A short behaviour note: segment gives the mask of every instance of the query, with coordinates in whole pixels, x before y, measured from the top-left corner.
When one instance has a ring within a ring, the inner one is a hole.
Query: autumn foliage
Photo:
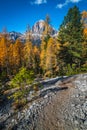
[[[38,46],[33,45],[31,36],[32,38],[32,33],[30,29],[27,30],[26,40],[25,43],[22,43],[20,39],[18,39],[14,42],[12,42],[9,38],[8,32],[7,34],[2,34],[2,36],[0,38],[0,69],[1,75],[0,73],[1,76],[3,72],[5,72],[5,76],[9,78],[14,77],[15,74],[19,71],[21,67],[24,67],[28,69],[29,70],[33,70],[35,74],[36,78],[38,76],[36,75],[41,75],[41,77],[55,77],[56,75],[67,74],[71,68],[74,74],[74,69],[75,69],[79,70],[76,72],[80,72],[87,63],[87,12],[85,11],[84,10],[81,14],[79,10],[76,6],[69,10],[63,22],[60,27],[59,32],[57,37],[52,37],[50,33],[50,29],[51,29],[49,25],[50,24],[50,20],[49,16],[46,16],[45,22],[46,26],[46,28],[43,33],[41,39],[41,44],[42,45]],[[72,17],[71,15],[72,13]]]
[[[28,95],[30,90],[37,91],[38,91],[39,87],[38,83],[34,84],[33,85],[34,79],[39,78],[53,77],[67,75],[71,75],[80,73],[87,72],[87,11],[83,11],[81,14],[79,10],[76,6],[72,8],[70,8],[61,25],[58,34],[58,36],[54,37],[52,37],[51,33],[50,20],[49,16],[46,16],[45,23],[46,28],[45,29],[42,35],[41,39],[41,43],[39,46],[33,45],[32,38],[32,32],[28,26],[26,37],[26,40],[24,44],[19,38],[15,41],[10,40],[8,33],[1,33],[0,36],[0,86],[1,90],[2,90],[1,85],[4,82],[11,81],[10,83],[10,87],[17,90],[12,96],[14,99],[16,107],[19,107],[27,102],[27,93]],[[2,94],[2,91],[1,92],[0,90],[0,94]]]

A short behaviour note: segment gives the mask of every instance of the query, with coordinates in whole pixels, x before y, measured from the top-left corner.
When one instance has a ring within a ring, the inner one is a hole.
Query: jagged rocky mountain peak
[[[32,33],[35,34],[42,34],[46,27],[45,21],[44,20],[40,20],[38,21],[33,25],[32,29]],[[49,26],[51,31],[51,35],[55,35],[57,32],[50,24]]]
[[[40,20],[38,21],[33,25],[32,29],[32,33],[37,34],[42,34],[43,30],[44,32],[45,26],[45,21],[44,20]]]

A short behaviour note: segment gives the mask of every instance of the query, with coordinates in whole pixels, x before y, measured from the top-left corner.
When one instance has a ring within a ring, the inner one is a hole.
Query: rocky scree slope
[[[87,130],[87,74],[82,74],[73,76],[61,78],[57,78],[45,81],[41,81],[44,86],[44,88],[37,93],[36,97],[32,98],[33,99],[31,103],[31,100],[23,109],[16,112],[11,108],[11,103],[4,104],[4,105],[3,109],[1,106],[0,111],[0,130],[2,129],[3,130]]]

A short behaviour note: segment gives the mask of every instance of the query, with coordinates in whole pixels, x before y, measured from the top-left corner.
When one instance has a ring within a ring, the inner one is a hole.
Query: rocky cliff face
[[[41,21],[36,22],[32,28],[32,33],[35,34],[42,34],[45,29],[45,24],[43,20],[39,20]]]
[[[38,20],[40,21],[36,22],[32,28],[32,33],[34,34],[38,34],[42,35],[42,34],[44,31],[46,27],[45,22],[44,20]],[[57,31],[49,25],[51,32],[50,32],[52,36],[58,33],[57,32]]]
[[[3,107],[4,108],[0,107],[0,130],[10,130],[8,129],[15,130],[87,130],[87,74],[80,74],[82,75],[77,75],[68,77],[51,79],[51,80],[42,81],[42,83],[44,86],[44,88],[38,92],[36,96],[31,98],[33,99],[32,100],[28,97],[30,99],[27,105],[22,109],[18,111],[13,112],[15,111],[11,108],[11,103],[4,104]]]

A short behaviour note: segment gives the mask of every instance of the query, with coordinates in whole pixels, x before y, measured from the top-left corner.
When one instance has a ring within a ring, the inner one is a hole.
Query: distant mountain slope
[[[15,40],[19,38],[23,43],[25,40],[25,35],[19,32],[11,31],[13,32],[9,32],[10,39],[15,41]]]
[[[17,38],[22,37],[23,34],[13,31],[11,32],[9,32],[10,37],[12,40],[16,40]]]

